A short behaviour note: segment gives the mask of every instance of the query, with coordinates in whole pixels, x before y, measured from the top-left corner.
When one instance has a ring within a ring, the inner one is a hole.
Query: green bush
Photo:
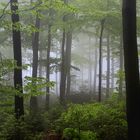
[[[63,132],[63,138],[65,138],[67,140],[97,140],[96,135],[96,133],[94,133],[91,131],[80,131],[76,129],[70,128],[65,128]]]
[[[67,128],[71,128],[72,129],[86,132],[91,131],[95,134],[96,133],[98,140],[127,140],[127,126],[125,109],[122,102],[114,102],[114,104],[110,101],[109,101],[105,103],[84,104],[83,105],[77,104],[71,104],[68,108],[66,112],[62,113],[60,120],[59,118],[60,123],[59,123],[62,127],[63,125],[63,129]]]
[[[65,128],[63,132],[63,138],[65,138],[67,140],[78,139],[79,138],[79,134],[77,130],[72,128]]]
[[[96,133],[94,133],[91,131],[82,131],[80,134],[80,140],[97,140],[97,138]]]

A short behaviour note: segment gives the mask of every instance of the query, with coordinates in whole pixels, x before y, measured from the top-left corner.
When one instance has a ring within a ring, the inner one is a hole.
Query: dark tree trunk
[[[66,72],[67,82],[66,95],[69,95],[70,94],[71,80],[71,76],[70,72],[71,66],[71,53],[72,39],[72,33],[69,31],[66,36],[66,55],[65,60],[66,58]]]
[[[66,37],[66,31],[64,27],[63,32],[62,41],[61,56],[61,70],[60,85],[60,103],[61,105],[65,105],[66,93],[66,62],[65,57],[66,57],[65,53],[65,49]],[[66,15],[64,15],[63,20],[64,23],[66,20]],[[68,0],[63,0],[66,5],[68,2]]]
[[[51,25],[49,25],[48,28],[48,41],[47,54],[47,59],[46,72],[46,77],[48,83],[50,80],[50,57],[51,43]],[[49,87],[46,87],[46,108],[49,109],[49,98],[50,94],[49,96],[50,91]]]
[[[92,61],[91,61],[92,59],[91,52],[92,54],[91,50],[90,46],[91,47],[89,44],[89,55],[88,53],[89,59],[89,66],[88,70],[89,68],[88,76],[89,90],[89,94],[91,94],[93,92],[92,87]],[[90,38],[89,41],[90,43]]]
[[[56,61],[56,67],[55,74],[56,78],[55,76],[56,80],[56,94],[58,97],[58,91],[59,93],[58,88],[58,67],[57,69],[58,63]],[[59,53],[57,49],[56,51],[56,59],[58,59],[58,53]]]
[[[101,92],[102,86],[102,47],[103,33],[105,20],[103,19],[101,22],[101,28],[100,33],[99,46],[99,96],[98,94],[99,98],[98,96],[98,101],[101,102],[101,94],[102,90]]]
[[[138,55],[137,45],[136,26],[136,0],[123,0],[123,7],[122,11],[123,17],[123,40],[124,46],[123,44],[124,52],[124,57],[125,69],[126,87],[126,99],[127,113],[128,131],[128,139],[131,140],[139,140],[140,138],[140,95],[139,78],[139,74]]]
[[[106,83],[106,98],[110,97],[109,96],[110,90],[110,40],[109,36],[110,37],[108,32],[107,41],[107,70]]]
[[[121,74],[123,71],[123,64],[124,66],[123,59],[123,47],[122,36],[121,34],[120,41],[120,64],[119,68],[120,66],[120,71],[119,84],[119,98],[121,99],[123,95],[123,78]]]
[[[96,87],[97,75],[97,71],[98,57],[98,50],[96,46],[95,51],[95,55],[94,53],[95,57],[94,60],[95,58],[94,71],[94,83],[93,84],[94,94],[96,94]],[[96,38],[96,42],[97,44],[97,40]]]
[[[14,24],[18,23],[20,21],[19,19],[19,15],[15,13],[18,11],[18,6],[13,3],[18,3],[18,1],[16,0],[11,0],[11,5],[12,17],[11,15],[13,26],[12,25],[13,29],[12,27],[13,37],[13,46],[14,56],[14,60],[15,60],[18,67],[20,67],[20,70],[19,68],[15,68],[14,71],[14,85],[15,89],[19,90],[21,94],[22,92],[23,94],[22,85],[22,68],[21,70],[22,65],[22,61],[21,44],[21,39],[20,30],[16,30]],[[19,119],[23,114],[24,116],[24,114],[23,97],[19,97],[18,95],[16,96],[15,97],[15,114],[17,119]]]
[[[61,58],[61,70],[60,85],[60,102],[63,106],[65,103],[65,99],[66,85],[66,75],[65,60],[65,38],[66,34],[64,29],[63,32],[62,43]]]
[[[38,55],[39,41],[39,32],[35,32],[32,37],[32,42],[33,56],[32,72],[32,78],[37,78],[37,74],[38,64]],[[36,111],[38,108],[37,97],[36,96],[32,96],[30,100],[30,107],[31,111]],[[40,18],[39,20],[38,16],[36,16],[36,20],[35,27],[39,29],[40,27]],[[33,82],[34,85],[37,85],[35,84],[37,83]],[[35,90],[34,92],[36,92]]]
[[[113,52],[112,52],[111,65],[111,89],[113,94],[114,90],[114,66],[115,68],[114,63],[115,62],[114,59]]]
[[[83,63],[81,66],[81,75],[82,87],[84,86],[84,72]]]
[[[21,70],[22,64],[22,60],[21,43],[21,39],[20,30],[16,30],[14,24],[18,23],[20,21],[19,16],[20,15],[16,14],[18,10],[18,5],[16,5],[14,4],[19,2],[16,0],[11,0],[10,5],[11,3],[11,10],[12,14],[11,17],[13,26],[12,24],[12,29],[13,37],[12,35],[13,40],[13,44],[14,60],[16,61],[17,67],[20,67],[20,69],[18,68],[14,68],[14,85],[15,89],[19,91],[22,95],[23,94],[22,85],[22,68]],[[16,95],[15,98],[15,115],[16,119],[20,119],[20,117],[24,115],[24,110],[23,97],[21,96]],[[13,139],[18,140],[23,140],[23,136],[21,136],[20,130],[17,129],[15,133],[15,138]]]
[[[43,58],[42,57],[43,53],[41,52],[43,52],[41,48],[40,47],[39,53],[40,51],[39,56],[40,63],[39,66],[39,77],[42,77],[42,70],[43,66],[42,65],[42,60]]]

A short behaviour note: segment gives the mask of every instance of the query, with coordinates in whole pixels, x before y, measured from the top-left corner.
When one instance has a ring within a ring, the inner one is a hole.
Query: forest
[[[140,0],[130,0],[0,0],[0,140],[140,140],[140,78],[139,74],[140,42]]]

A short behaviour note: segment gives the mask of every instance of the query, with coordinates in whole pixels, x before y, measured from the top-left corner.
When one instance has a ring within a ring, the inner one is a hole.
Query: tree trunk
[[[61,55],[61,70],[60,85],[60,102],[63,106],[65,103],[65,96],[66,82],[66,75],[65,60],[65,35],[66,37],[65,33],[66,35],[65,30],[63,30],[62,46]]]
[[[72,33],[69,31],[66,36],[66,59],[65,57],[66,61],[66,70],[67,82],[66,95],[69,95],[70,94],[71,80],[71,76],[70,72],[71,66],[71,53],[72,39]]]
[[[84,72],[83,63],[81,66],[81,75],[82,87],[84,86]]]
[[[99,96],[98,94],[99,98],[98,96],[98,101],[101,102],[101,94],[102,90],[101,92],[102,86],[102,47],[103,33],[105,20],[103,19],[101,22],[101,28],[100,33],[99,46]]]
[[[56,94],[58,97],[58,91],[59,93],[58,88],[58,63],[56,61],[56,69],[55,74],[56,86]],[[56,59],[58,59],[58,51],[56,49]]]
[[[17,0],[11,0],[10,5],[11,3],[11,8],[12,16],[11,14],[12,24],[12,32],[13,44],[14,60],[16,61],[17,67],[20,67],[20,69],[18,68],[14,68],[14,85],[15,89],[19,91],[22,95],[23,94],[22,85],[22,68],[21,70],[22,64],[22,60],[21,43],[21,37],[20,30],[16,30],[14,24],[18,23],[20,21],[19,16],[20,15],[16,14],[18,10],[18,5],[16,4],[15,6],[15,3],[19,3],[18,2]],[[15,115],[16,119],[20,119],[20,117],[24,115],[24,110],[23,97],[21,96],[16,95],[15,98]],[[19,130],[17,128],[17,131],[15,133],[15,138],[13,139],[17,140],[21,140],[23,139],[23,135],[22,137],[21,134]]]
[[[48,41],[47,54],[47,59],[46,72],[46,77],[48,83],[50,80],[50,57],[51,43],[51,27],[49,24],[48,29]],[[46,108],[49,109],[49,98],[50,94],[49,96],[50,91],[49,87],[46,87]]]
[[[123,61],[123,47],[122,36],[121,34],[120,41],[120,71],[119,84],[119,98],[121,99],[123,95],[123,78],[121,74],[123,71],[123,64],[124,66]]]
[[[93,92],[92,87],[92,61],[91,61],[92,59],[91,52],[92,54],[91,50],[90,46],[91,47],[89,44],[89,55],[88,53],[89,59],[89,66],[88,70],[89,68],[88,76],[89,90],[89,94],[91,94]],[[90,38],[89,41],[90,43]]]
[[[39,67],[39,77],[42,77],[42,67],[43,69],[42,62],[43,57],[42,59],[43,53],[41,52],[43,52],[41,48],[40,49],[39,53],[40,51],[39,55],[40,53],[39,58],[40,62]]]
[[[20,70],[19,68],[15,68],[14,71],[14,85],[15,89],[16,89],[22,93],[23,93],[22,86],[22,68],[21,70],[22,64],[22,60],[21,43],[21,39],[20,30],[16,30],[14,24],[18,23],[20,21],[19,19],[19,15],[15,13],[18,11],[18,6],[13,3],[18,3],[18,1],[16,0],[11,0],[11,6],[12,16],[11,14],[12,22],[13,26],[12,24],[13,29],[12,27],[13,37],[12,35],[13,41],[13,46],[14,56],[14,60],[15,60],[18,67],[20,67]],[[15,114],[17,119],[18,119],[23,115],[24,115],[23,98],[24,97],[19,97],[18,95],[16,96],[15,97]]]
[[[115,62],[114,59],[113,52],[112,52],[111,65],[111,91],[113,94],[114,90],[114,66],[115,68],[114,63]]]
[[[35,32],[32,37],[32,42],[33,56],[32,72],[32,78],[37,78],[37,74],[38,64],[38,55],[39,41],[39,32]],[[31,111],[35,111],[34,112],[38,109],[37,97],[36,96],[32,96],[30,100],[30,107]],[[40,18],[39,20],[38,16],[36,16],[35,27],[39,29],[40,27]],[[33,82],[34,85],[36,85],[36,82]],[[34,92],[36,92],[35,90]]]
[[[107,70],[106,83],[106,98],[110,97],[109,96],[110,90],[110,40],[109,36],[110,37],[108,32],[107,39]]]
[[[127,113],[128,131],[128,139],[131,140],[139,140],[140,138],[140,95],[139,73],[138,56],[137,44],[136,27],[136,0],[123,0],[123,7],[122,11],[123,17],[123,40],[124,56],[125,70],[126,88],[126,99]]]
[[[94,53],[95,57],[94,60],[95,58],[94,71],[94,81],[93,86],[94,92],[92,93],[96,94],[96,87],[97,75],[97,71],[98,57],[98,50],[96,46],[95,51],[95,55]],[[96,38],[96,42],[97,44],[97,40]]]

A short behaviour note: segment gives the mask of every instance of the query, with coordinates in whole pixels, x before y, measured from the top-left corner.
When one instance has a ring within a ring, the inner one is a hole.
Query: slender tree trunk
[[[40,49],[40,53],[39,57],[40,61],[39,68],[39,77],[42,77],[42,58],[43,52],[42,54],[42,49]]]
[[[88,75],[89,87],[89,93],[91,94],[93,92],[92,87],[92,65],[91,58],[92,60],[91,55],[91,48],[90,47],[92,46],[89,46],[89,55],[88,53],[89,59],[89,71]],[[89,42],[90,42],[90,41],[89,40]]]
[[[48,29],[48,41],[47,54],[47,59],[46,72],[46,77],[48,83],[50,80],[50,57],[51,43],[51,27],[49,24]],[[49,109],[49,98],[50,94],[49,96],[50,91],[49,87],[46,87],[46,108]]]
[[[56,79],[56,94],[58,97],[58,70],[57,66],[58,68],[58,63],[56,61],[56,69],[55,73]],[[58,53],[56,49],[56,59],[58,59]]]
[[[60,86],[60,102],[63,106],[65,103],[65,96],[66,82],[66,75],[65,60],[65,35],[66,37],[65,33],[66,35],[65,30],[63,30],[62,46],[61,55],[61,71]]]
[[[111,65],[111,87],[113,93],[114,91],[114,61],[113,52],[112,52]]]
[[[94,61],[95,60],[95,64],[94,64],[94,83],[93,83],[93,89],[94,89],[94,92],[93,93],[96,94],[96,82],[97,82],[97,64],[98,64],[98,50],[97,47],[95,48],[95,54],[94,55],[95,55]],[[97,40],[97,39],[96,39]],[[97,42],[97,41],[96,42]]]
[[[89,72],[89,93],[91,94],[93,92],[92,87],[92,65],[90,61]],[[90,59],[91,59],[91,58],[90,57]]]
[[[43,67],[42,63],[43,55],[43,51],[41,47],[39,50],[39,61],[40,63],[38,64],[39,66],[38,70],[39,68],[39,77],[43,77]],[[41,95],[37,97],[39,103],[38,107],[42,106],[43,104],[42,105],[43,97],[42,95]],[[43,91],[43,89],[40,89],[40,91]]]
[[[81,66],[81,76],[82,84],[82,88],[84,85],[84,72],[83,63]]]
[[[32,40],[32,44],[33,54],[33,58],[32,73],[32,78],[37,78],[37,74],[38,64],[38,55],[39,41],[39,32],[35,32],[33,35]],[[31,111],[35,111],[34,112],[38,109],[37,97],[36,96],[32,96],[30,100],[30,107]],[[40,18],[39,20],[38,16],[36,16],[35,27],[39,29],[40,27]],[[36,82],[33,82],[34,85],[36,85]]]
[[[66,95],[69,95],[70,94],[71,80],[71,76],[70,72],[71,66],[71,54],[72,40],[72,34],[70,31],[67,33],[66,40],[66,68],[67,82]]]
[[[13,38],[12,36],[13,40],[13,46],[14,56],[14,60],[15,60],[18,67],[22,67],[22,60],[21,43],[21,37],[19,29],[18,31],[14,28],[14,24],[18,23],[19,21],[19,15],[15,13],[17,12],[15,11],[18,11],[18,6],[16,5],[14,5],[14,3],[18,3],[18,1],[16,0],[11,0],[11,5],[12,17],[11,15],[13,26],[12,25]],[[16,118],[18,119],[23,115],[24,115],[23,98],[24,97],[15,96],[15,110]],[[22,88],[22,69],[19,69],[15,68],[14,71],[14,85],[17,90],[18,90],[22,93],[23,93]]]
[[[110,41],[109,37],[110,37],[108,32],[107,39],[107,71],[106,84],[106,98],[110,97],[109,96],[110,90]]]
[[[101,22],[101,27],[100,34],[100,38],[99,42],[100,40],[99,45],[99,94],[98,101],[101,102],[101,94],[102,90],[101,92],[102,86],[102,47],[103,33],[105,20],[103,19]]]
[[[126,99],[127,113],[128,131],[128,139],[131,140],[139,140],[140,138],[140,95],[139,72],[138,53],[137,46],[136,25],[136,0],[123,0],[123,7],[122,11],[123,17],[123,40],[124,46],[123,44],[124,52],[124,57],[125,69],[126,87]]]
[[[12,27],[13,37],[13,46],[14,56],[14,60],[15,60],[18,67],[22,67],[22,60],[21,43],[21,38],[20,31],[15,29],[15,25],[13,25],[19,22],[19,15],[15,13],[17,12],[15,11],[18,11],[18,6],[13,3],[18,3],[18,1],[16,0],[11,0],[11,5],[12,17],[11,15],[13,26],[12,25],[13,29]],[[22,69],[19,69],[15,68],[14,71],[14,85],[15,89],[19,90],[22,94],[23,93],[22,86]],[[24,115],[23,98],[24,97],[15,96],[15,114],[17,119],[18,119],[23,115]]]
[[[11,14],[12,24],[13,24],[12,27],[12,32],[13,44],[14,60],[15,60],[18,67],[20,67],[20,69],[14,68],[14,85],[15,89],[19,91],[22,95],[23,94],[22,85],[22,68],[21,70],[22,64],[22,60],[21,43],[21,37],[20,30],[16,30],[14,24],[18,23],[20,21],[19,16],[20,15],[16,14],[18,10],[18,5],[16,5],[14,4],[19,2],[16,0],[11,0],[10,5],[11,3],[11,8],[12,16]],[[16,119],[20,119],[19,118],[24,115],[24,108],[23,101],[23,97],[21,96],[16,95],[15,98],[15,115]],[[17,140],[21,140],[24,138],[21,135],[19,130],[17,130],[16,134],[14,139]]]
[[[120,71],[119,84],[119,92],[120,100],[122,98],[123,94],[123,78],[121,74],[123,71],[123,64],[124,66],[123,59],[123,48],[122,35],[120,38],[120,64],[119,68],[120,66]]]

